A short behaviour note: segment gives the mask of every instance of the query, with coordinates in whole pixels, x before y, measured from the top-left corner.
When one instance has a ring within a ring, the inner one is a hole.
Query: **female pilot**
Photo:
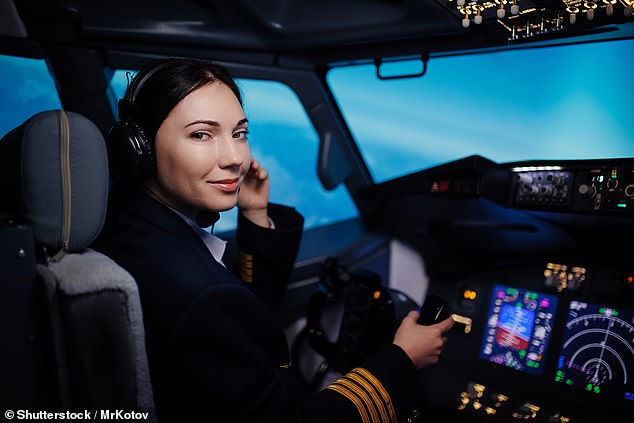
[[[417,326],[415,310],[402,321],[393,342],[371,359],[316,394],[308,394],[291,369],[286,339],[274,312],[281,298],[294,263],[304,220],[294,209],[268,203],[269,181],[267,170],[251,157],[248,139],[248,120],[242,108],[240,91],[226,69],[203,60],[167,59],[141,71],[132,81],[120,103],[120,121],[110,132],[108,140],[113,176],[112,204],[99,248],[131,273],[138,283],[144,316],[147,349],[159,421],[262,422],[401,422],[418,413],[423,393],[417,369],[438,360],[451,319],[432,326]],[[239,210],[237,237],[240,261],[236,275],[223,264],[224,242],[203,229],[217,220],[218,213],[237,206]]]

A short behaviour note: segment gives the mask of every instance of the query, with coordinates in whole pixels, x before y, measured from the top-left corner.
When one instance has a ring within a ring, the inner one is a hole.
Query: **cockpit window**
[[[315,166],[319,141],[318,136],[298,98],[290,88],[278,82],[243,79],[238,79],[238,84],[242,91],[245,111],[249,120],[249,138],[252,154],[269,170],[271,177],[270,201],[294,207],[305,216],[305,229],[322,226],[357,216],[357,209],[343,185],[332,191],[325,190],[318,179]],[[215,224],[214,233],[220,233],[236,229],[236,208],[223,214],[220,221]],[[119,70],[114,73],[111,83],[117,98],[121,98],[124,94],[127,83],[126,70]]]
[[[546,48],[522,49],[493,53],[430,58],[426,75],[417,78],[382,80],[377,78],[374,64],[337,67],[328,73],[328,82],[375,181],[380,182],[428,167],[475,154],[500,162],[540,159],[584,159],[634,157],[634,127],[631,123],[634,98],[631,94],[631,72],[634,67],[634,39],[607,43],[594,43]],[[417,73],[407,61],[402,64],[404,73]],[[385,73],[398,74],[398,70],[385,68]]]
[[[0,113],[0,138],[33,115],[41,111],[60,108],[61,103],[57,93],[54,81],[49,72],[45,60],[0,55],[0,91],[2,95],[2,113]]]

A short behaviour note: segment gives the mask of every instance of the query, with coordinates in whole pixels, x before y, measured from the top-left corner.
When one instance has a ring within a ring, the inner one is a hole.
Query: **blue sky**
[[[335,69],[329,75],[329,81],[375,178],[380,181],[429,166],[473,154],[479,154],[498,162],[533,159],[566,159],[634,157],[634,128],[631,123],[634,110],[634,97],[632,93],[632,71],[634,67],[634,40],[609,43],[597,43],[551,48],[543,48],[430,59],[426,75],[421,78],[387,81],[376,80],[374,66],[368,65]]]

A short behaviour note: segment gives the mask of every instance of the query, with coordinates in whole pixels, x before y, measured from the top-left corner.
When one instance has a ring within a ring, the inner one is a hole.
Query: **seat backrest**
[[[2,243],[0,263],[0,335],[3,346],[0,350],[0,403],[4,409],[26,406],[42,409],[148,412],[150,420],[156,420],[146,352],[141,307],[136,283],[126,271],[106,256],[89,248],[104,226],[109,184],[107,152],[103,136],[94,124],[79,114],[59,110],[38,113],[0,140],[0,239]]]

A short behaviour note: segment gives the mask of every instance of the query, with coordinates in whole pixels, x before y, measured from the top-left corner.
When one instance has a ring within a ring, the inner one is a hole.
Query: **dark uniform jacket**
[[[390,345],[359,368],[355,369],[319,393],[308,395],[300,380],[289,367],[289,350],[283,331],[271,309],[278,305],[293,266],[304,220],[294,209],[275,205],[269,205],[269,214],[275,223],[276,229],[261,228],[240,215],[237,236],[240,260],[239,278],[215,260],[197,233],[176,213],[142,192],[111,215],[106,239],[98,247],[131,273],[138,283],[143,311],[149,362],[159,422],[275,422],[399,422],[407,420],[419,405],[422,387],[417,372],[404,352],[398,346]]]

